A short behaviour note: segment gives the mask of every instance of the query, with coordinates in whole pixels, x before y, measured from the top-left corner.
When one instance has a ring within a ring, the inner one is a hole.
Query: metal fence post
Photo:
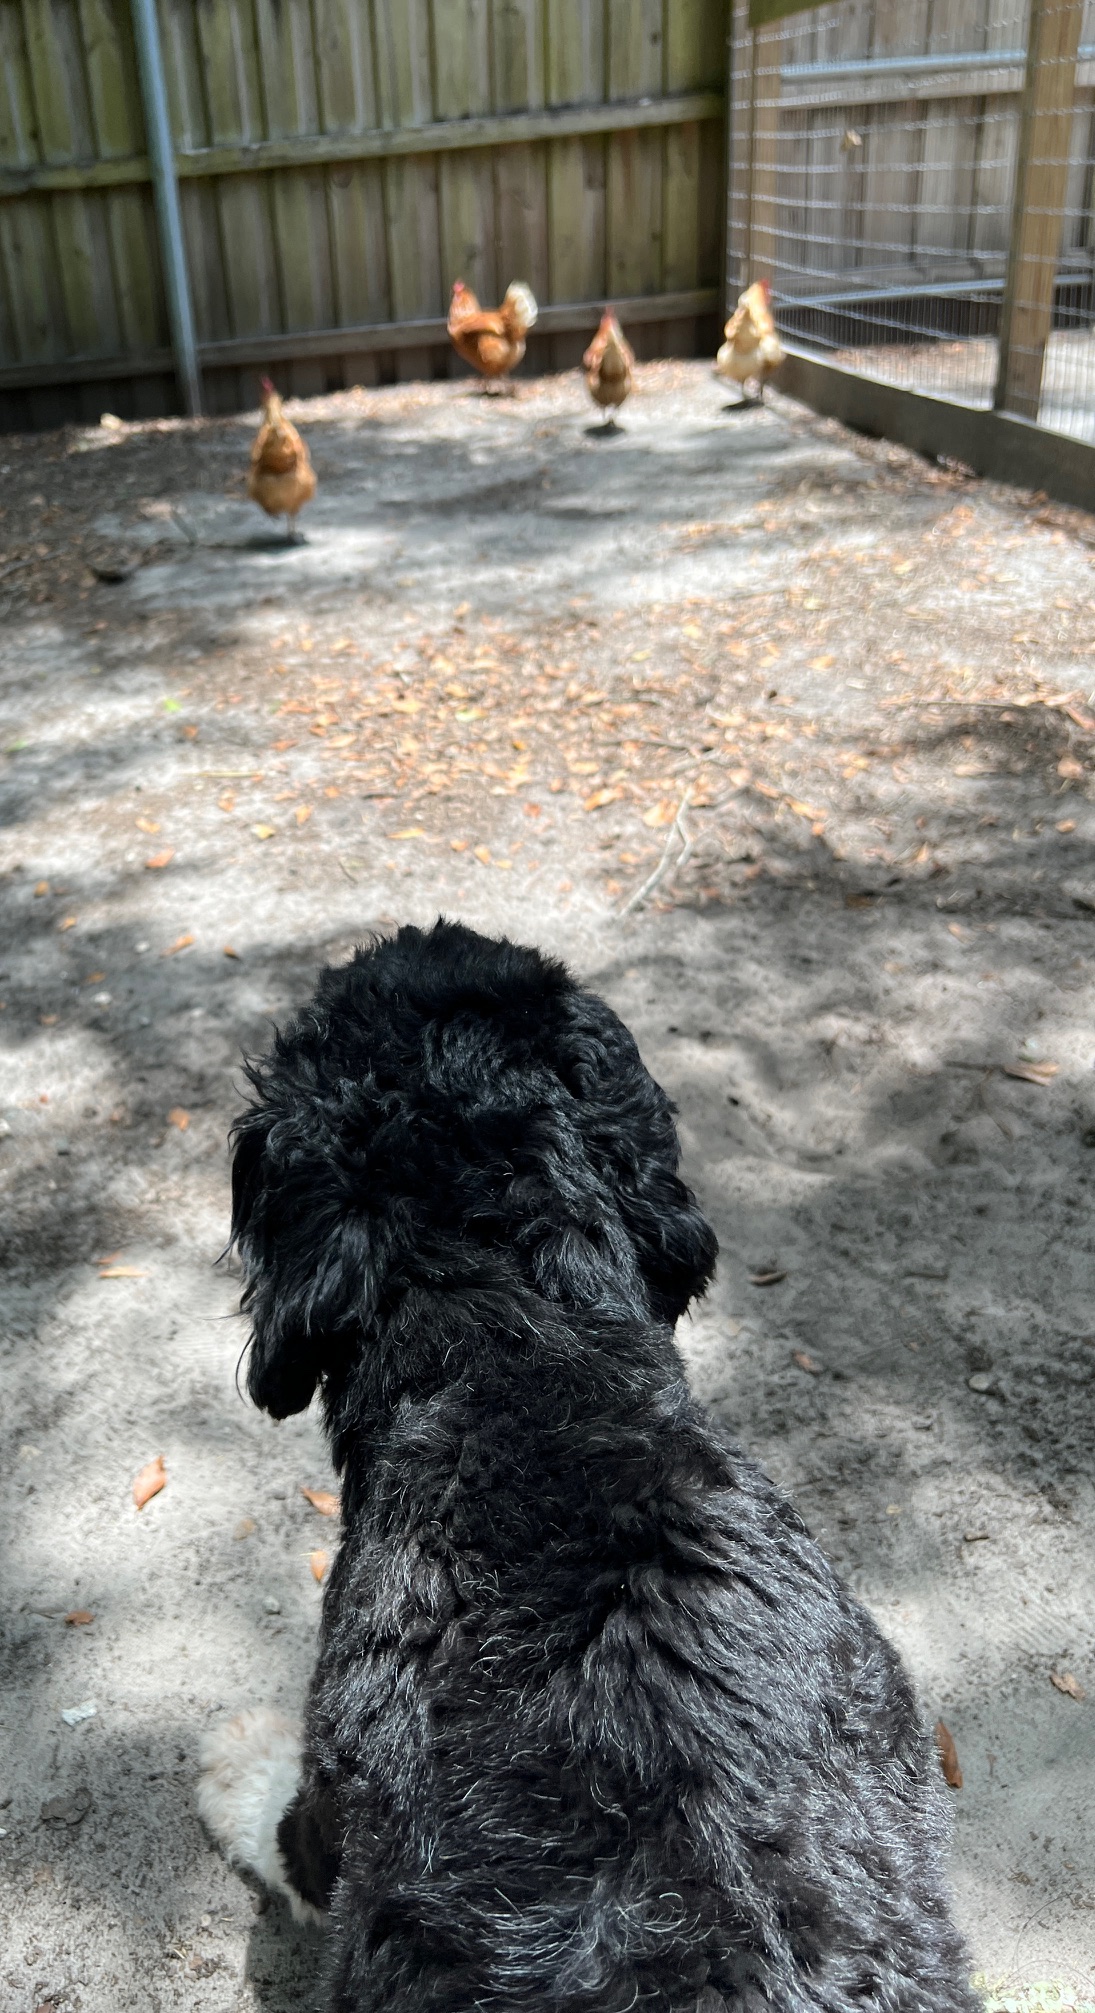
[[[201,415],[201,385],[189,282],[181,220],[173,140],[169,118],[161,39],[155,0],[131,0],[140,80],[176,375],[185,410],[192,418]]]
[[[750,286],[760,277],[774,277],[778,248],[778,168],[779,102],[781,86],[779,25],[771,23],[753,28],[750,37],[750,114],[745,266],[745,282]]]
[[[1021,110],[1012,223],[1000,327],[997,378],[993,397],[996,409],[1034,420],[1038,418],[1046,346],[1053,324],[1055,286],[1061,246],[1070,159],[1076,73],[1084,0],[1030,0],[1026,71]]]

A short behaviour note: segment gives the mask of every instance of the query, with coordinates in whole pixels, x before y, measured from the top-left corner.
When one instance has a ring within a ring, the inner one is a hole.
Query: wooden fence
[[[450,370],[443,323],[452,279],[460,275],[489,301],[515,276],[530,283],[542,307],[528,367],[562,367],[575,361],[605,299],[620,303],[641,354],[688,353],[712,339],[722,291],[728,0],[157,0],[188,269],[207,410],[230,410],[255,402],[257,370],[268,366],[296,394]],[[178,409],[145,127],[128,0],[0,0],[0,428],[95,417],[104,405],[147,416]]]

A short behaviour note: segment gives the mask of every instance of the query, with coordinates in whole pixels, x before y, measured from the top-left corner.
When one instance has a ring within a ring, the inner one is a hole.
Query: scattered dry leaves
[[[337,1517],[340,1511],[340,1498],[336,1493],[322,1489],[312,1489],[302,1486],[300,1492],[316,1511],[326,1517]]]
[[[193,933],[183,933],[170,945],[159,954],[163,957],[170,957],[188,948],[194,944],[195,940]]]
[[[317,1583],[322,1582],[327,1572],[329,1563],[329,1554],[324,1550],[318,1549],[312,1551],[309,1556],[309,1563],[312,1574]]]
[[[165,848],[164,850],[147,858],[144,864],[147,870],[159,871],[165,868],[175,856],[173,848]]]
[[[1086,1695],[1084,1688],[1071,1672],[1050,1671],[1050,1683],[1060,1692],[1078,1702],[1083,1701]]]
[[[961,1789],[963,1785],[963,1776],[954,1739],[950,1731],[943,1720],[939,1719],[936,1723],[934,1731],[936,1744],[945,1781],[952,1789]]]
[[[1059,1073],[1060,1065],[1054,1062],[1017,1061],[1018,1062],[1003,1065],[1003,1073],[1011,1077],[1046,1087]]]
[[[140,1511],[150,1500],[164,1489],[167,1479],[163,1455],[158,1455],[143,1467],[132,1483],[132,1495],[135,1506]]]

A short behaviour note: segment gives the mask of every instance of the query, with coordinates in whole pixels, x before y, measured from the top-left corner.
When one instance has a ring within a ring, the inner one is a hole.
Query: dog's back
[[[257,1099],[238,1130],[234,1209],[254,1326],[251,1392],[277,1415],[301,1407],[320,1384],[343,1486],[344,1541],[327,1593],[300,1792],[277,1832],[286,1882],[308,1901],[334,1909],[333,2004],[342,2013],[468,2008],[653,2009],[668,2013],[741,2006],[954,2013],[970,2007],[963,1951],[947,1914],[940,1863],[943,1822],[938,1773],[897,1657],[841,1586],[791,1508],[689,1398],[670,1330],[714,1266],[715,1239],[679,1176],[671,1109],[616,1017],[545,959],[444,924],[427,935],[409,930],[323,978],[315,1001],[253,1076]]]

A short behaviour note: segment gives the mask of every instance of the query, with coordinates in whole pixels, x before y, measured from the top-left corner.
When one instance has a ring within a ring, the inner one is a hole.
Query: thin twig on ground
[[[684,866],[694,850],[695,840],[688,832],[683,823],[683,814],[689,803],[690,786],[685,791],[668,834],[659,864],[647,879],[631,896],[617,914],[622,918],[632,912],[661,882],[669,872],[677,872]],[[675,861],[670,862],[670,855],[674,839],[679,836],[683,848]]]

